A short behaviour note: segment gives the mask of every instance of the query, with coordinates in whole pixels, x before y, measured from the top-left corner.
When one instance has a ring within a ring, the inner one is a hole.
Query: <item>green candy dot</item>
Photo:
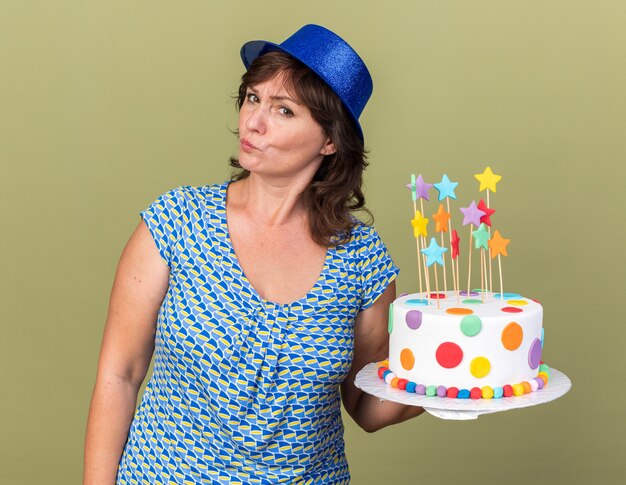
[[[463,334],[470,337],[477,335],[480,331],[482,327],[482,323],[479,317],[475,315],[467,315],[461,320],[460,324],[460,328]]]
[[[481,300],[477,299],[466,299],[461,303],[470,304],[481,304],[482,302]]]
[[[433,397],[437,395],[436,388],[436,386],[432,385],[431,385],[426,388],[426,395],[430,397]]]
[[[393,303],[390,303],[389,308],[388,327],[388,333],[391,334],[393,329]]]
[[[541,364],[539,367],[538,372],[545,372],[550,378],[550,371],[549,367],[545,364]]]

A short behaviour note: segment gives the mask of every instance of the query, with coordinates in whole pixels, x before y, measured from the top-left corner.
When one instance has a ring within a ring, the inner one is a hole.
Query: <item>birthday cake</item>
[[[464,226],[470,225],[467,284],[461,291],[459,273],[459,237],[456,230],[452,230],[449,199],[457,199],[454,190],[458,183],[451,182],[445,174],[439,184],[426,184],[421,176],[412,176],[411,189],[415,216],[412,223],[416,240],[420,292],[399,297],[389,308],[389,360],[378,363],[378,376],[393,387],[407,392],[434,397],[486,399],[519,396],[542,389],[548,382],[550,370],[541,360],[543,345],[543,308],[537,301],[518,294],[503,292],[501,256],[507,256],[506,248],[510,240],[502,237],[498,230],[491,234],[491,217],[495,211],[489,205],[489,190],[495,192],[496,183],[502,178],[487,168],[484,173],[475,175],[481,184],[480,191],[487,190],[487,203],[482,199],[478,205],[473,201],[467,208],[461,208]],[[439,194],[439,201],[446,200],[448,211],[441,204],[433,218],[436,222],[435,232],[440,234],[441,246],[433,236],[428,247],[426,241],[428,220],[424,216],[423,200],[429,200],[428,192],[433,185]],[[470,290],[472,262],[479,255],[480,288]],[[494,293],[491,260],[498,257],[500,291]],[[437,266],[441,266],[441,276],[445,291],[440,291],[440,278]],[[452,291],[447,291],[448,273],[452,281]],[[421,211],[416,209],[419,199]]]

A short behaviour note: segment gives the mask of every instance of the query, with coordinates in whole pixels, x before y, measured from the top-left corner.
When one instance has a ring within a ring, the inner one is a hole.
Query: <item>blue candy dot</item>
[[[501,387],[497,387],[493,389],[494,393],[493,397],[494,399],[498,399],[503,397],[503,388]]]
[[[470,396],[470,391],[467,389],[460,389],[458,393],[457,398],[462,399],[468,399]]]
[[[428,300],[424,299],[410,299],[405,302],[407,305],[414,306],[419,306],[428,305]]]
[[[383,375],[382,379],[385,380],[386,376],[391,373],[393,373],[389,370],[388,370],[384,372]]]
[[[415,392],[416,384],[415,382],[411,382],[411,381],[407,383],[406,388],[405,388],[407,392],[412,393],[414,393]]]

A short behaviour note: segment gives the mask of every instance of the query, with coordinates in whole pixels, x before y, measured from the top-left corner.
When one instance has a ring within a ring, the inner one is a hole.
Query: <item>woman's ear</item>
[[[331,140],[332,139],[328,138],[325,144],[322,148],[320,152],[323,156],[331,155],[335,153],[336,153],[336,148],[334,144]]]

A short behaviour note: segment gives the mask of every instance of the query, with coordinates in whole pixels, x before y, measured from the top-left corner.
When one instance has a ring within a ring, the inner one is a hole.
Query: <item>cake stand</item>
[[[432,415],[442,419],[461,420],[477,419],[480,415],[527,407],[550,402],[566,394],[571,389],[571,381],[566,375],[554,368],[550,368],[550,378],[547,386],[534,392],[520,396],[496,399],[458,399],[434,397],[419,395],[394,388],[378,377],[378,368],[377,363],[372,363],[365,366],[357,375],[355,381],[356,387],[383,400],[387,400],[404,404],[422,407]]]

